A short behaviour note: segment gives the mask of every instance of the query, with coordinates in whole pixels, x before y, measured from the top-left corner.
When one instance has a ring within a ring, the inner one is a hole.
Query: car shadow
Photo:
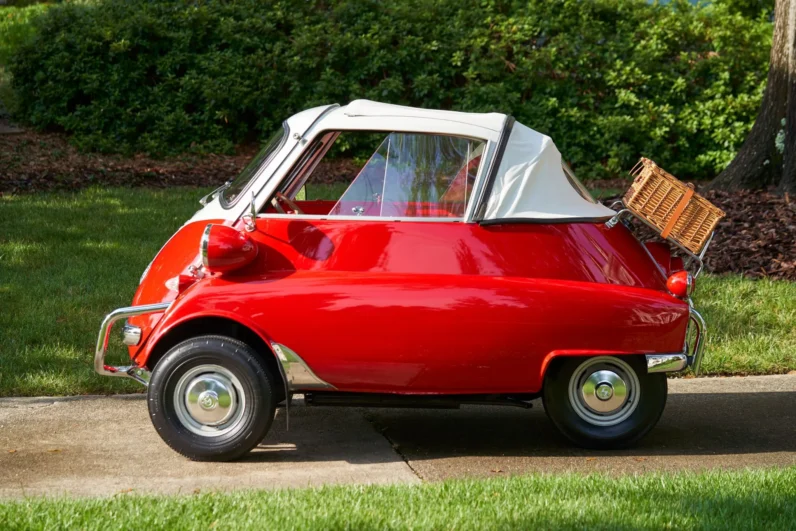
[[[463,457],[492,457],[687,456],[760,454],[796,452],[796,392],[764,392],[760,393],[687,393],[670,395],[666,409],[658,425],[636,446],[623,450],[595,451],[575,447],[560,434],[545,415],[540,401],[534,401],[534,409],[486,406],[464,406],[459,410],[384,409],[344,409],[349,415],[354,412],[368,420],[373,430],[383,436],[404,458],[417,461]],[[339,408],[295,407],[291,413],[291,431],[277,429],[250,458],[256,460],[345,460],[351,462],[372,462],[383,457],[384,453],[350,452],[357,444],[340,444],[341,438],[324,438],[330,423],[345,421]],[[292,444],[296,451],[276,452],[262,449],[274,444]],[[340,429],[353,434],[354,425]]]

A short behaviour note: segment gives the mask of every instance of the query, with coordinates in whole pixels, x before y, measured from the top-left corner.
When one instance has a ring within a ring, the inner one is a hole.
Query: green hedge
[[[170,154],[187,151],[229,151],[238,143],[263,137],[288,115],[314,105],[363,98],[425,107],[510,113],[523,123],[551,135],[580,174],[588,178],[612,176],[631,167],[641,153],[652,157],[678,175],[695,178],[712,176],[730,160],[751,126],[759,105],[766,73],[772,26],[763,12],[751,18],[723,4],[693,6],[685,1],[653,6],[642,0],[533,0],[521,3],[497,0],[410,0],[224,1],[107,0],[84,4],[63,4],[51,8],[35,21],[37,37],[17,48],[10,65],[21,117],[35,126],[71,132],[77,145],[90,150]]]

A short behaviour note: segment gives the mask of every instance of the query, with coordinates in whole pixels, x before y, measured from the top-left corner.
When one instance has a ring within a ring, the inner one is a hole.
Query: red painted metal
[[[197,317],[216,316],[237,320],[267,341],[280,342],[299,354],[318,376],[342,391],[413,393],[512,393],[540,391],[545,367],[557,356],[681,352],[688,320],[688,305],[667,293],[666,278],[645,249],[623,225],[608,229],[601,223],[475,225],[458,222],[385,221],[300,218],[262,217],[249,237],[259,249],[251,264],[226,273],[209,273],[177,298],[165,317],[152,323],[141,347],[130,352],[144,366],[154,345],[176,326]],[[195,262],[202,226],[186,225],[159,254],[136,296],[135,304],[160,302],[176,295],[163,292],[163,281],[178,274]],[[304,212],[326,207],[317,202],[297,202]]]
[[[199,249],[199,244],[203,231],[208,223],[223,223],[225,220],[205,220],[196,222],[188,222],[173,235],[153,259],[132,300],[132,305],[152,304],[172,301],[177,297],[177,292],[169,289],[167,282],[171,279],[185,273],[190,265],[200,266]],[[162,318],[163,313],[152,313],[129,318],[128,323],[142,328],[141,343],[137,346],[128,347],[130,357],[138,362],[139,352],[146,343],[150,333]]]
[[[226,225],[210,224],[206,229],[203,237],[206,242],[203,259],[203,264],[206,270],[213,273],[220,273],[232,271],[243,267],[253,262],[257,255],[258,248],[245,233]]]

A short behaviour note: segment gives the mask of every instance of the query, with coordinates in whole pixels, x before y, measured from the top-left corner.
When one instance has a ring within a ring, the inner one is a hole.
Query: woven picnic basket
[[[643,157],[631,172],[635,179],[623,199],[626,208],[658,230],[661,237],[670,239],[697,255],[701,252],[719,222],[726,215],[723,211],[695,192],[693,185],[683,183],[649,159]]]

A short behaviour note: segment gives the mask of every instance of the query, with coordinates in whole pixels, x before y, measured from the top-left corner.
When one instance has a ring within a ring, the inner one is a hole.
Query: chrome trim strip
[[[694,341],[694,345],[690,356],[691,366],[694,373],[697,377],[699,375],[704,352],[704,341],[706,330],[705,322],[701,314],[689,305],[689,318],[692,323],[693,322],[696,328],[696,337]]]
[[[309,219],[316,220],[356,221],[372,221],[391,222],[395,221],[406,222],[440,222],[461,223],[465,219],[461,217],[393,217],[346,215],[336,215],[288,214],[276,214],[268,213],[266,214],[258,214],[256,219],[278,219],[305,220]]]
[[[319,378],[296,352],[282,344],[272,342],[271,344],[276,354],[281,366],[289,392],[295,392],[301,390],[333,390],[337,388]]]
[[[148,387],[150,376],[149,371],[133,365],[129,366],[111,366],[105,365],[105,358],[108,348],[109,334],[113,326],[118,320],[145,314],[166,311],[172,303],[162,303],[119,308],[108,314],[103,321],[99,333],[94,359],[94,368],[97,373],[103,376],[129,377]]]
[[[688,364],[688,359],[687,355],[683,353],[677,354],[650,354],[646,355],[647,369],[647,373],[654,373],[675,372],[680,371],[686,368]]]

